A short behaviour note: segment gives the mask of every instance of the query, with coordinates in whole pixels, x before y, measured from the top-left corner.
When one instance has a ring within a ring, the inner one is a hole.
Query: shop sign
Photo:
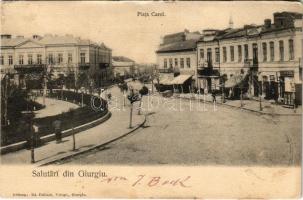
[[[285,77],[284,81],[285,85],[285,92],[295,92],[295,86],[294,79],[289,77]]]
[[[285,77],[294,77],[294,71],[280,71],[280,76]]]

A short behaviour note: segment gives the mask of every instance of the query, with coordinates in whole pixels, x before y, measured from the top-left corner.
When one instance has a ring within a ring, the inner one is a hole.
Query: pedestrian
[[[216,95],[215,90],[212,90],[212,93],[213,103],[216,103]]]
[[[53,126],[55,131],[56,141],[58,143],[62,142],[62,138],[61,125],[61,121],[58,119],[53,122]]]
[[[32,144],[36,147],[40,145],[40,139],[38,133],[39,135],[39,128],[37,124],[37,123],[34,122],[32,128],[33,132],[33,136],[34,140],[33,143],[35,144]]]
[[[108,102],[111,103],[111,100],[112,94],[110,93],[107,94]]]

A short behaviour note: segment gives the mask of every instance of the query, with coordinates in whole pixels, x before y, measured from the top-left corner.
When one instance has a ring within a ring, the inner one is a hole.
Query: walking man
[[[62,138],[61,127],[61,121],[58,119],[53,122],[53,126],[55,131],[56,141],[58,143],[62,142]]]

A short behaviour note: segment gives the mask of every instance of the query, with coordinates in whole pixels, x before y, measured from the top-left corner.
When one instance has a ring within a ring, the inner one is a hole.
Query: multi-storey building
[[[115,78],[126,78],[133,77],[135,74],[135,61],[129,58],[122,56],[113,56],[112,61],[112,62],[114,73]]]
[[[0,65],[1,73],[14,73],[18,72],[32,69],[33,71],[37,71],[45,69],[50,70],[55,74],[61,74],[66,75],[69,73],[75,73],[75,75],[81,72],[87,73],[95,82],[99,87],[104,82],[112,78],[112,68],[111,63],[112,51],[102,43],[101,45],[88,40],[84,40],[70,35],[60,36],[47,34],[43,37],[35,35],[31,38],[25,38],[21,36],[18,36],[14,38],[10,35],[1,35],[1,42]]]
[[[237,82],[235,77],[239,76],[248,81],[248,94],[257,96],[262,93],[265,97],[277,99],[284,96],[285,92],[289,92],[288,83],[298,86],[296,92],[298,99],[301,94],[300,84],[302,86],[302,14],[286,12],[281,13],[274,13],[274,22],[272,23],[270,19],[266,19],[263,25],[246,25],[242,28],[234,29],[230,28],[223,30],[206,30],[202,39],[197,42],[197,56],[198,64],[197,75],[199,80],[197,85],[201,88],[208,88],[208,90],[217,89],[216,86],[222,84],[222,76],[226,79],[226,87],[231,87],[236,86]]]
[[[197,62],[196,51],[196,43],[201,36],[200,32],[189,32],[187,29],[183,32],[167,35],[163,37],[163,41],[156,52],[157,55],[158,71],[160,75],[160,84],[161,82],[165,85],[170,85],[174,84],[177,85],[181,85],[185,82],[188,82],[186,88],[181,88],[188,91],[188,86],[192,87],[195,85],[196,75]],[[171,84],[168,80],[168,79],[172,81]],[[175,76],[176,81],[173,81]]]

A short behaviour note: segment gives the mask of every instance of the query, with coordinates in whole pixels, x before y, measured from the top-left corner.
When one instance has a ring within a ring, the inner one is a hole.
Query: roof
[[[131,59],[123,56],[122,56],[114,56],[112,57],[113,61],[124,62],[136,62]]]
[[[168,44],[159,47],[159,49],[155,52],[158,53],[172,52],[185,51],[192,50],[196,49],[196,44],[197,40],[187,40],[185,41],[181,41]]]
[[[13,47],[18,45],[28,40],[29,39],[23,38],[14,38],[10,39],[1,39],[1,47]]]
[[[27,41],[32,41],[36,43],[38,43],[42,45],[65,45],[69,44],[78,45],[95,45],[105,49],[109,49],[110,50],[104,43],[99,44],[94,42],[90,40],[82,39],[79,37],[75,37],[71,35],[60,36],[54,35],[48,35],[50,34],[46,35],[40,39],[36,39],[20,37],[12,38],[6,39],[8,38],[2,38],[1,41],[1,47],[14,47],[19,45]]]
[[[176,77],[171,81],[171,84],[178,85],[178,84],[182,84],[190,78],[193,76],[191,75],[180,75]]]
[[[80,40],[81,39],[70,36],[46,36],[44,37],[37,42],[47,45],[62,44],[78,44],[79,41],[80,43]]]

